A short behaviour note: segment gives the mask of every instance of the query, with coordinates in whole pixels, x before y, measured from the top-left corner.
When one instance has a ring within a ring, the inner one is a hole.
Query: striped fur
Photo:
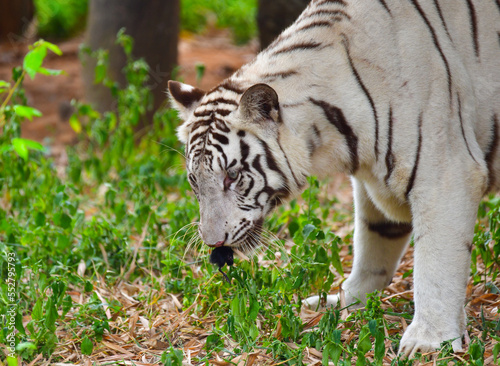
[[[208,93],[174,81],[169,84],[170,93],[184,123],[178,128],[178,136],[186,145],[188,177],[200,203],[200,235],[209,246],[227,245],[248,251],[256,246],[265,215],[284,200],[303,190],[308,175],[323,176],[344,171],[352,176],[355,201],[354,265],[352,274],[343,285],[348,302],[365,299],[365,294],[385,287],[392,277],[412,235],[415,242],[415,317],[402,338],[400,351],[408,355],[437,348],[443,340],[454,339],[453,348],[459,349],[465,328],[464,297],[468,275],[470,248],[478,203],[484,193],[499,186],[500,161],[498,148],[500,105],[500,7],[496,0],[313,0],[300,17],[254,60]],[[307,300],[312,307],[320,301],[316,296]],[[327,303],[336,304],[337,296],[330,295]]]

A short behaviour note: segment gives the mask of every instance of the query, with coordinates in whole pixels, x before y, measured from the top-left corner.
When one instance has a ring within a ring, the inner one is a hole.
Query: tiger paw
[[[445,332],[437,325],[432,325],[422,322],[414,321],[407,329],[403,335],[398,353],[412,359],[417,352],[421,354],[436,351],[441,347],[441,343],[448,340],[453,339],[452,346],[455,352],[462,349],[462,341],[460,335],[453,336],[451,332]]]
[[[318,310],[323,309],[329,307],[336,307],[339,301],[339,295],[328,295],[326,301],[318,296],[314,296],[310,297],[303,301],[303,305],[310,309],[314,310]]]

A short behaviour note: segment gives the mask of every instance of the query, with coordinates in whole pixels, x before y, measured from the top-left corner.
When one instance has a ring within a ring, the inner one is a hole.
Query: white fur
[[[407,355],[437,349],[442,341],[453,339],[453,349],[461,349],[461,338],[465,330],[464,297],[469,271],[470,254],[468,248],[472,241],[477,208],[489,180],[485,156],[492,143],[492,117],[500,115],[500,10],[493,0],[474,0],[480,55],[475,54],[470,12],[465,1],[438,0],[447,30],[442,23],[433,0],[386,0],[390,14],[375,0],[345,0],[345,7],[333,3],[321,5],[321,9],[344,9],[350,18],[335,22],[330,28],[318,27],[300,32],[301,27],[318,20],[328,20],[324,15],[308,16],[317,9],[319,1],[313,1],[298,21],[283,33],[282,40],[261,53],[229,79],[235,84],[247,88],[257,83],[266,83],[278,93],[283,124],[265,126],[247,121],[235,110],[223,119],[233,128],[248,131],[269,144],[281,169],[288,172],[288,164],[300,180],[311,174],[323,176],[339,172],[349,172],[352,167],[346,138],[326,117],[322,109],[311,102],[311,98],[323,101],[340,109],[358,139],[357,147],[359,166],[352,176],[355,201],[354,263],[352,273],[343,286],[349,303],[358,299],[365,300],[365,294],[385,287],[390,281],[409,242],[410,234],[388,239],[369,229],[368,224],[380,222],[412,223],[415,243],[414,295],[416,316],[402,338],[400,351]],[[276,51],[298,44],[319,41],[324,46],[275,55]],[[392,109],[392,152],[394,159],[393,171],[388,178],[387,152],[390,140],[388,116]],[[223,88],[205,97],[202,101],[222,97],[239,102],[240,95]],[[192,108],[179,131],[181,140],[186,141],[193,125]],[[359,83],[358,76],[372,97],[378,119],[378,142],[374,111]],[[496,153],[491,163],[491,175],[500,176],[500,160]],[[291,71],[296,73],[285,77],[270,78],[266,74]],[[314,154],[308,155],[308,141],[318,142]],[[414,4],[418,4],[432,28],[434,36]],[[313,124],[320,131],[321,141],[314,140]],[[314,307],[318,302],[318,297],[307,300]],[[328,302],[335,304],[338,297],[330,295]],[[291,186],[294,193],[302,187]],[[232,216],[234,212],[225,212],[223,216]]]

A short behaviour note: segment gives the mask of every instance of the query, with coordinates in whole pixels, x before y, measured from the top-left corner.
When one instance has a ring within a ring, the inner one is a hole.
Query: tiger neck
[[[278,94],[284,128],[280,129],[278,141],[296,177],[303,182],[308,175],[326,176],[336,172],[354,174],[362,168],[370,169],[377,161],[377,152],[368,147],[378,144],[371,136],[378,136],[378,123],[372,100],[367,101],[368,94],[359,78],[369,74],[372,82],[383,85],[382,77],[373,72],[373,66],[367,58],[373,45],[370,38],[362,38],[371,33],[366,29],[357,29],[365,25],[359,19],[365,19],[372,11],[384,12],[383,8],[378,9],[376,3],[367,2],[366,9],[348,1],[335,1],[313,0],[297,21],[256,57],[254,61],[242,67],[228,80],[244,89],[261,82],[272,87]]]
[[[273,54],[268,51],[260,54],[254,62],[244,67],[232,77],[227,85],[238,85],[242,91],[255,84],[264,83],[275,89],[279,97],[281,115],[284,126],[280,130],[278,140],[279,148],[285,153],[287,162],[300,184],[299,191],[306,182],[306,177],[313,175],[322,177],[339,172],[349,174],[355,173],[360,164],[357,154],[352,154],[353,148],[357,149],[358,141],[342,110],[335,99],[335,95],[342,95],[345,85],[336,85],[333,70],[345,70],[349,68],[343,39],[339,38],[338,47],[329,46],[317,51],[321,55],[308,63],[307,57],[301,58],[297,57],[293,62],[282,63],[271,72],[268,66],[273,63]],[[319,60],[330,60],[326,64]]]

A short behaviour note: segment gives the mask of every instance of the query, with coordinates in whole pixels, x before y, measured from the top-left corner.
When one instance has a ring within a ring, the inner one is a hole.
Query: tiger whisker
[[[176,152],[186,159],[186,158],[185,154],[178,150],[172,147],[158,141],[156,141],[152,140],[156,143],[166,148],[165,151],[172,151]]]

